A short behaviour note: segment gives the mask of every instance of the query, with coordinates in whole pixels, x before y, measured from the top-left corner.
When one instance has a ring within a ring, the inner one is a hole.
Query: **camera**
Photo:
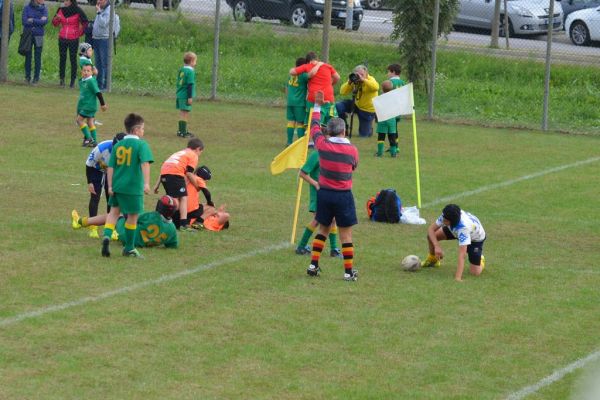
[[[361,79],[359,75],[357,73],[353,72],[349,74],[348,78],[351,83],[356,84],[361,83]]]

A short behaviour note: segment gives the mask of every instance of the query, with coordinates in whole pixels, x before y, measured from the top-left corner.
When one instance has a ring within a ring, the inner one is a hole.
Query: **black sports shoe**
[[[102,248],[101,253],[103,257],[110,257],[110,249],[109,251],[110,238],[104,237],[102,241]]]
[[[330,256],[333,257],[339,258],[343,258],[343,255],[339,248],[335,248],[330,251]]]
[[[304,247],[297,247],[295,251],[296,254],[301,255],[306,255],[311,254],[312,251],[310,247],[306,246]]]
[[[320,267],[316,266],[315,266],[311,264],[307,269],[307,274],[310,276],[319,276],[321,271]]]
[[[351,273],[344,273],[344,280],[347,281],[356,281],[358,277],[358,271],[352,270]]]

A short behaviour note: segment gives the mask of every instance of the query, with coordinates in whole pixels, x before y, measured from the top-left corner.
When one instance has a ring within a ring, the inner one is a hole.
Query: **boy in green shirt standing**
[[[302,73],[298,75],[290,75],[286,86],[287,98],[287,106],[286,110],[287,122],[287,144],[288,146],[292,144],[295,130],[297,129],[297,134],[298,138],[303,137],[305,133],[305,127],[304,123],[306,115],[306,102],[308,78],[308,73]],[[296,67],[298,67],[305,64],[306,62],[304,58],[298,58],[296,61]]]
[[[136,257],[142,257],[135,247],[135,234],[137,226],[138,216],[144,209],[144,203],[143,194],[150,194],[150,164],[154,161],[150,147],[142,138],[144,134],[144,120],[140,115],[132,113],[126,116],[124,123],[127,135],[113,147],[107,170],[107,176],[110,211],[106,218],[101,253],[103,257],[110,257],[109,243],[120,213],[127,215],[124,227],[125,238],[124,243],[123,256]]]
[[[193,100],[196,95],[195,70],[194,71],[197,61],[197,57],[195,53],[191,52],[186,52],[184,55],[184,65],[179,69],[176,87],[176,107],[180,112],[179,117],[177,137],[188,138],[195,136],[186,130],[189,117],[190,110],[191,112]]]
[[[389,149],[391,157],[397,157],[398,147],[397,119],[394,117],[384,121],[377,121],[377,125],[376,129],[378,136],[376,157],[381,157],[383,156],[386,134],[391,148]],[[390,79],[381,83],[383,94],[393,90],[393,84]]]
[[[97,144],[97,139],[96,128],[94,123],[95,119],[95,115],[98,109],[96,98],[100,101],[102,111],[106,111],[107,107],[102,94],[99,89],[98,84],[94,76],[91,63],[82,66],[82,78],[79,82],[80,93],[77,108],[77,116],[76,121],[84,137],[82,147],[95,147]]]

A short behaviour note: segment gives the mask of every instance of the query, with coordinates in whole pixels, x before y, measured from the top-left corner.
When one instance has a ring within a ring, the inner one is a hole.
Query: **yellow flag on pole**
[[[270,168],[272,174],[274,175],[282,173],[287,169],[293,168],[298,169],[302,167],[305,162],[307,157],[308,143],[309,136],[308,134],[298,139],[275,157],[271,163]]]

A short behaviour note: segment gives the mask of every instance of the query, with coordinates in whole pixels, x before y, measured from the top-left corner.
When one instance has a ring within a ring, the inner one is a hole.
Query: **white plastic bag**
[[[421,218],[419,214],[419,210],[415,205],[410,207],[402,207],[402,215],[400,219],[400,223],[421,225],[426,223],[425,219]]]

